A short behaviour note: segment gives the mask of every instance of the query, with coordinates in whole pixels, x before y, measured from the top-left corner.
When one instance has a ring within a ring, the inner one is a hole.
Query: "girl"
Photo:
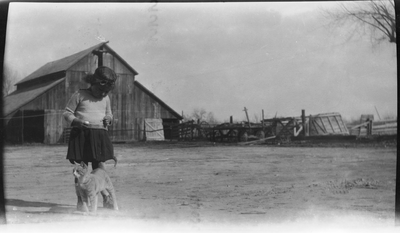
[[[90,74],[86,77],[86,81],[92,85],[87,89],[81,89],[73,94],[67,105],[63,115],[66,121],[70,123],[72,127],[68,147],[67,158],[72,164],[84,162],[87,166],[90,161],[93,170],[100,167],[104,169],[104,162],[111,159],[115,160],[115,167],[118,161],[114,155],[113,146],[108,135],[107,126],[111,125],[113,117],[110,104],[110,99],[108,94],[114,87],[117,77],[114,71],[107,67],[101,66],[96,69],[94,74]],[[108,206],[110,201],[107,193],[102,193],[105,205]],[[78,210],[83,203],[78,195]],[[77,185],[77,179],[75,179],[75,185]]]

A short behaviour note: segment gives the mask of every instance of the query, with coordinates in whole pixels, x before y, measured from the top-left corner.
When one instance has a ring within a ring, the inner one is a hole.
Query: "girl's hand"
[[[103,123],[104,127],[109,126],[107,125],[111,125],[111,117],[109,116],[105,116],[103,119]]]
[[[89,122],[88,121],[84,121],[80,119],[76,118],[72,121],[71,126],[81,128],[85,128],[89,126]]]

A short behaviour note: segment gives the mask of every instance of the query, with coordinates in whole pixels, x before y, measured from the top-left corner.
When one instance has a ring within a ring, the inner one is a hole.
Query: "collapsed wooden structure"
[[[205,122],[197,122],[191,121],[171,126],[171,131],[175,135],[171,138],[182,140],[190,140],[196,138],[202,138],[217,142],[244,142],[258,140],[262,142],[269,140],[284,142],[290,141],[292,138],[304,136],[304,137],[342,135],[349,135],[349,132],[339,113],[328,113],[305,116],[304,110],[302,116],[296,117],[277,117],[268,119],[264,119],[259,123],[244,122],[238,123],[225,123],[217,125],[210,125]]]
[[[297,117],[288,117],[264,119],[259,124],[244,124],[237,129],[239,141],[247,141],[250,139],[258,139],[269,138],[285,142],[286,141],[290,141],[292,137],[303,136],[342,135],[349,135],[347,128],[342,119],[340,113],[324,113],[326,114],[321,114]],[[219,135],[225,134],[217,127],[216,129],[219,133]],[[230,129],[229,132],[234,132],[235,130]],[[214,134],[214,137],[216,134],[218,139],[218,133]]]

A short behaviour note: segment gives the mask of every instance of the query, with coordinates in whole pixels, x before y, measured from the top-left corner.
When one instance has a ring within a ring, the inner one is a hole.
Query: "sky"
[[[97,44],[103,40],[139,73],[136,79],[177,112],[189,115],[197,108],[212,112],[219,121],[228,121],[231,115],[236,122],[247,119],[243,109],[247,107],[250,120],[261,119],[261,114],[264,110],[264,118],[300,116],[303,108],[307,114],[338,112],[346,119],[359,119],[362,114],[374,114],[376,119],[397,115],[397,80],[396,45],[385,41],[374,45],[368,35],[349,36],[352,31],[350,26],[335,28],[328,25],[329,21],[322,16],[322,9],[334,10],[339,2],[269,2],[247,3],[226,3],[10,3],[6,35],[5,64],[16,72],[17,82],[48,62],[68,56]]]

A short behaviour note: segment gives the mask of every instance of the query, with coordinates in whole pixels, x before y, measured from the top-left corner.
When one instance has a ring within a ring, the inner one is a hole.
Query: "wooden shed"
[[[109,93],[114,119],[113,125],[109,129],[112,141],[136,141],[141,140],[145,137],[143,132],[146,119],[156,119],[162,123],[178,123],[183,117],[134,79],[137,72],[113,50],[108,46],[107,42],[103,42],[80,52],[46,64],[16,84],[16,90],[4,98],[4,113],[6,125],[6,141],[14,143],[34,142],[47,144],[66,143],[70,127],[63,118],[62,114],[71,95],[81,88],[87,88],[90,86],[82,80],[89,72],[93,73],[98,66],[107,66],[114,70],[118,77],[113,91]]]

